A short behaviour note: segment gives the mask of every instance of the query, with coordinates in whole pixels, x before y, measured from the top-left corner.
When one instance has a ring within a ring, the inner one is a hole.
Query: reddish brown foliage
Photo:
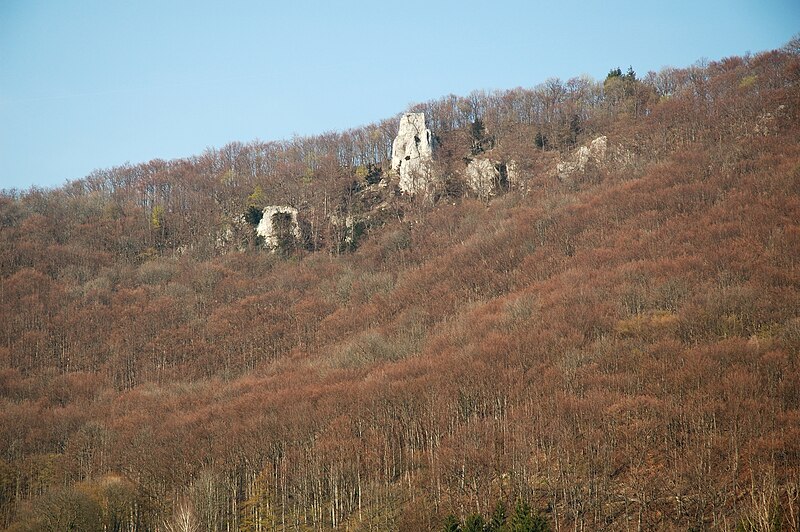
[[[325,216],[364,208],[352,186],[356,166],[383,162],[393,132],[387,124],[295,142],[228,146],[192,159],[105,170],[63,189],[0,196],[0,524],[44,528],[60,505],[69,504],[138,530],[156,527],[187,507],[201,528],[436,528],[444,514],[488,514],[496,500],[530,499],[558,527],[625,529],[635,521],[647,529],[771,526],[797,529],[800,470],[800,269],[800,174],[798,57],[784,51],[651,74],[626,96],[593,99],[580,81],[423,104],[447,148],[439,164],[455,169],[470,146],[469,127],[481,118],[498,149],[519,160],[526,186],[490,202],[449,197],[436,206],[397,198],[353,254],[340,254]],[[247,207],[257,185],[276,203],[291,202],[306,210],[315,232],[308,249],[287,258],[215,247],[226,218]],[[607,133],[636,159],[622,170],[607,169],[567,187],[548,174],[557,150],[581,141],[569,127],[574,114],[586,133]],[[537,132],[551,138],[549,146],[535,146]]]

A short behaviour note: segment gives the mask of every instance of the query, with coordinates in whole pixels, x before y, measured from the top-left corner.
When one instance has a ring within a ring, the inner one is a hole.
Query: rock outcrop
[[[470,161],[465,171],[466,184],[475,194],[482,198],[488,198],[488,197],[507,190],[519,180],[515,161],[499,162],[486,158],[477,158]]]
[[[298,221],[298,210],[290,206],[269,206],[263,209],[263,215],[256,228],[256,235],[263,238],[265,247],[273,251],[277,250],[286,239],[290,240],[294,243],[302,241],[302,233]]]
[[[495,188],[499,176],[499,172],[493,163],[487,159],[475,159],[470,161],[465,171],[466,181],[467,186],[476,194],[480,197],[485,198],[492,194]]]
[[[400,178],[399,186],[402,192],[409,194],[414,194],[426,191],[431,177],[429,164],[433,156],[433,138],[430,130],[426,128],[424,113],[406,113],[401,117],[398,134],[392,144],[392,170],[398,174]]]
[[[590,163],[600,165],[605,162],[608,148],[606,136],[602,136],[595,139],[587,146],[582,146],[568,159],[557,164],[557,172],[560,180],[568,180],[573,174],[585,171]]]

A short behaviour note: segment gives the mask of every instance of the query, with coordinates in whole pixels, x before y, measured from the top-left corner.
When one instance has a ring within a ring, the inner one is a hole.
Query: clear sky
[[[504,89],[533,86],[553,76],[566,80],[584,73],[601,80],[611,68],[632,66],[639,75],[666,66],[685,67],[702,58],[714,59],[780,47],[800,30],[800,1],[796,0],[605,0],[579,2],[572,0],[393,0],[174,1],[168,0],[0,0],[0,188],[61,185],[101,167],[194,155],[232,141],[275,140],[351,128],[395,115],[412,104],[452,94],[465,95],[476,89]]]

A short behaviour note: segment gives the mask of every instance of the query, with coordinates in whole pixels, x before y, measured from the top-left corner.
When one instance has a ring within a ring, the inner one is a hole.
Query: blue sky
[[[714,59],[780,47],[800,30],[800,4],[797,0],[587,1],[447,0],[237,1],[0,0],[0,188],[59,185],[85,176],[97,168],[194,155],[232,141],[275,140],[351,128],[390,117],[412,104],[450,94],[466,95],[473,90],[531,87],[551,77],[566,79],[585,74],[601,80],[611,67],[632,68],[641,74],[667,66],[685,67],[702,58]]]

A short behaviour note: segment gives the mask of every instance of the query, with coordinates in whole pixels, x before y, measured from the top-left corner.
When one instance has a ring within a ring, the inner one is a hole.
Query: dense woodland
[[[705,530],[799,530],[800,518],[800,40],[781,49],[640,75],[615,69],[604,79],[549,80],[534,88],[446,97],[416,106],[437,138],[435,188],[414,198],[399,194],[387,169],[398,117],[348,131],[270,143],[231,144],[191,158],[104,169],[57,189],[5,190],[0,197],[0,526],[12,530],[479,530]],[[299,208],[304,241],[270,254],[247,229],[245,214],[275,204]],[[492,197],[473,198],[463,180],[465,160],[481,152],[516,161],[520,180]],[[568,181],[557,179],[554,164],[601,134],[624,155],[624,164],[592,165]],[[339,221],[348,215],[360,221],[348,239]]]

